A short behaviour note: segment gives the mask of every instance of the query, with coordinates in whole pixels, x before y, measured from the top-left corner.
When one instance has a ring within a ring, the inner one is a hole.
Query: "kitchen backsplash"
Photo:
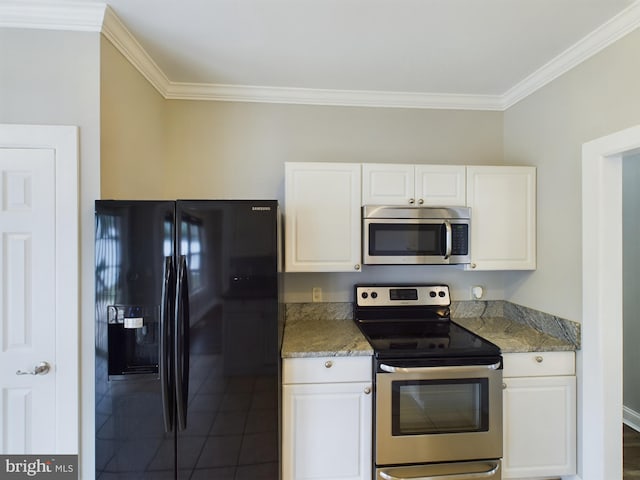
[[[581,327],[579,323],[502,300],[492,300],[488,301],[453,301],[451,307],[451,318],[488,317],[503,317],[528,326],[557,338],[564,340],[574,345],[576,349],[580,348]],[[353,305],[347,301],[338,303],[286,303],[286,318],[293,320],[301,317],[310,318],[331,318],[337,320],[353,320]]]

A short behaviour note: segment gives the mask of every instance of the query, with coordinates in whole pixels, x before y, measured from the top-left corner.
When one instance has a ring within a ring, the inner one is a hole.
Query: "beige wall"
[[[178,197],[188,196],[222,198],[264,197],[282,200],[284,167],[286,161],[363,162],[490,164],[502,163],[502,112],[490,112],[313,106],[218,102],[170,101],[167,111],[170,165],[168,173],[167,195]]]
[[[147,81],[117,50],[110,42],[102,37],[101,44],[100,114],[101,118],[101,198],[130,199],[164,199],[166,148],[165,141],[166,101]]]
[[[506,298],[511,301],[581,322],[582,287],[581,228],[581,149],[583,143],[640,123],[640,98],[638,87],[640,83],[640,30],[637,30],[507,110],[504,115],[504,157],[506,163],[529,164],[538,166],[538,269],[529,275],[508,274],[506,278]]]

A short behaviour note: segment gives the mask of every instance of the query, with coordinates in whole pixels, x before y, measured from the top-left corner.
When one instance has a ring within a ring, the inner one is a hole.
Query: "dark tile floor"
[[[640,479],[640,433],[625,425],[623,425],[623,476],[624,480]]]

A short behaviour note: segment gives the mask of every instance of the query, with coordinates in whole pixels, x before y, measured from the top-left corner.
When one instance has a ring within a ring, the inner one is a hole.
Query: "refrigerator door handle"
[[[177,427],[180,431],[186,429],[187,423],[187,413],[189,370],[189,303],[186,256],[179,256],[177,283],[177,291],[175,313],[174,355],[176,400]]]
[[[174,393],[171,388],[173,381],[173,358],[171,354],[172,320],[174,312],[174,299],[175,271],[172,257],[165,257],[164,267],[161,310],[160,327],[160,338],[159,369],[161,388],[164,425],[165,432],[171,432],[173,429],[173,415],[175,406],[174,401]]]

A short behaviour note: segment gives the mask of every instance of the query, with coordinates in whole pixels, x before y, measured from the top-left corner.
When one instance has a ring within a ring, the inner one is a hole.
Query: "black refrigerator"
[[[227,200],[132,201],[100,200],[95,203],[96,399],[96,479],[210,479],[279,479],[280,343],[283,329],[279,291],[279,215],[277,201]]]

